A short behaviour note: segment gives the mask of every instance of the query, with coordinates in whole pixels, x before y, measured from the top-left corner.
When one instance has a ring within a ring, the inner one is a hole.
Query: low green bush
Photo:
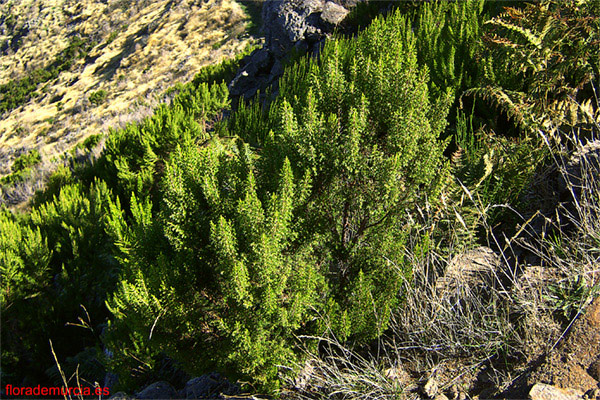
[[[54,363],[48,340],[52,340],[55,351],[60,357],[76,356],[84,347],[94,347],[107,315],[104,303],[108,290],[116,284],[118,265],[113,255],[112,243],[106,233],[103,222],[110,206],[110,192],[105,184],[99,182],[86,189],[79,185],[65,185],[51,200],[36,207],[28,214],[15,216],[6,213],[0,214],[1,235],[2,281],[11,283],[2,287],[2,372],[11,375],[10,383],[20,382],[19,378],[27,377],[41,383],[60,384],[60,380],[51,382],[44,372]],[[80,317],[90,320],[90,330],[72,325],[77,324]]]
[[[115,257],[118,253],[105,225],[105,217],[119,209],[125,221],[130,218],[129,199],[133,192],[144,198],[152,198],[158,188],[165,162],[177,144],[187,137],[198,142],[206,139],[204,118],[210,120],[228,106],[227,86],[201,84],[196,90],[188,89],[178,94],[174,100],[178,105],[158,107],[154,116],[118,131],[112,131],[107,139],[107,148],[96,162],[79,165],[72,160],[51,175],[44,191],[36,194],[27,213],[0,211],[0,254],[2,282],[10,283],[2,287],[2,349],[1,366],[3,382],[17,385],[29,380],[38,384],[61,385],[49,346],[50,339],[67,375],[74,373],[80,360],[88,366],[79,370],[80,378],[93,382],[102,380],[101,351],[96,350],[102,343],[101,335],[109,316],[104,300],[115,290],[120,267]],[[32,166],[38,157],[35,151],[21,157],[15,164],[16,173],[21,174]],[[89,149],[101,137],[95,134],[82,144]],[[204,76],[212,80],[210,72]]]
[[[25,169],[37,164],[41,161],[41,157],[39,151],[34,149],[18,157],[13,163],[12,167],[12,172],[15,173],[21,172]]]
[[[97,106],[101,104],[106,100],[107,96],[108,95],[106,91],[101,89],[102,90],[95,91],[90,93],[89,97],[89,101],[93,104]]]
[[[5,184],[13,184],[22,181],[27,174],[31,171],[31,167],[35,166],[41,162],[41,155],[37,149],[35,149],[23,154],[15,159],[11,168],[12,173],[4,177],[0,181],[0,183]]]
[[[165,167],[157,202],[152,202],[130,181],[132,224],[127,227],[118,209],[112,214],[110,225],[121,250],[122,281],[108,304],[113,315],[106,340],[115,357],[109,362],[128,385],[137,382],[131,371],[150,367],[161,352],[180,361],[193,374],[217,368],[251,380],[258,390],[278,392],[278,365],[289,365],[300,358],[294,347],[297,335],[321,333],[328,325],[319,315],[328,317],[337,335],[365,342],[384,333],[392,310],[399,303],[401,282],[410,276],[410,267],[403,261],[406,213],[420,197],[434,194],[446,143],[437,139],[443,129],[451,92],[430,103],[426,72],[418,67],[414,39],[406,19],[399,13],[377,20],[354,40],[334,40],[323,49],[320,62],[306,59],[288,69],[282,79],[279,96],[268,112],[266,135],[260,135],[239,121],[254,121],[264,114],[259,108],[243,108],[237,112],[253,114],[239,119],[227,135],[241,140],[214,137],[197,146],[192,134],[181,138]],[[202,355],[193,349],[202,342]],[[259,147],[249,146],[244,139]]]

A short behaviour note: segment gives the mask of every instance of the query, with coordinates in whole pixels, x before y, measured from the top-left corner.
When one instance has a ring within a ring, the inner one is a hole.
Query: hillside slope
[[[15,158],[32,149],[38,149],[45,164],[91,135],[106,132],[109,127],[119,127],[147,116],[164,97],[164,91],[176,83],[189,81],[201,66],[211,64],[240,52],[254,40],[245,32],[250,20],[241,5],[232,0],[175,0],[143,1],[121,0],[101,1],[47,0],[0,3],[0,83],[7,93],[0,94],[3,105],[16,98],[16,90],[6,87],[10,83],[22,86],[23,81],[40,75],[39,70],[50,71],[31,89],[25,89],[25,97],[18,106],[0,108],[0,114],[4,110],[0,124],[0,176],[8,174]]]

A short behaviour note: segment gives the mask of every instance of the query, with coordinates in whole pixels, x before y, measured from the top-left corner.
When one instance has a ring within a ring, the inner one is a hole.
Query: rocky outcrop
[[[549,385],[545,384],[538,383],[530,390],[529,395],[530,400],[579,400],[583,399],[583,393],[579,391],[572,389],[564,389]]]
[[[177,391],[170,383],[163,381],[156,382],[144,388],[132,397],[123,392],[116,393],[109,398],[114,400],[141,399],[156,400],[161,399],[225,399],[236,400],[234,396],[239,394],[240,390],[239,386],[229,381],[224,377],[218,373],[212,373],[189,379],[181,390]],[[248,399],[248,397],[243,397],[243,399]]]
[[[231,383],[224,377],[217,373],[213,373],[190,379],[184,388],[178,392],[178,398],[183,399],[216,399],[239,394],[239,387]]]
[[[248,56],[233,81],[229,85],[230,95],[235,99],[242,97],[247,100],[253,97],[259,92],[264,93],[270,87],[274,93],[278,90],[277,81],[283,73],[285,60],[292,50],[302,53],[318,54],[324,43],[324,39],[331,34],[337,25],[341,23],[350,11],[360,0],[340,0],[336,2],[323,0],[273,0],[264,3],[262,12],[263,26],[265,37],[265,45]]]
[[[483,246],[478,248],[469,250],[454,257],[450,262],[443,277],[439,278],[436,282],[436,289],[440,297],[450,296],[454,295],[458,288],[468,286],[470,290],[478,293],[483,294],[499,284],[502,276],[503,264],[500,256],[488,247]]]
[[[586,308],[585,313],[576,319],[563,339],[539,360],[533,363],[531,369],[524,372],[502,396],[506,398],[524,398],[528,395],[530,399],[536,400],[553,399],[597,399],[600,394],[600,384],[598,372],[598,363],[600,363],[600,297],[598,297]]]
[[[161,381],[152,384],[137,393],[136,398],[139,399],[173,399],[177,397],[177,393],[175,390],[168,382]]]
[[[308,47],[317,42],[339,24],[349,12],[346,8],[331,1],[319,0],[277,0],[264,3],[262,15],[265,33],[266,47],[277,57],[284,57],[293,47],[304,43]]]

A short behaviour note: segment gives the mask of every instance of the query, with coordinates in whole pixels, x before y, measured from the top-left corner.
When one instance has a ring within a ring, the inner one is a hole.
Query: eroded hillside
[[[0,83],[2,87],[0,113],[0,176],[9,174],[15,158],[34,149],[39,150],[45,168],[52,168],[50,164],[66,151],[92,134],[103,133],[110,127],[119,127],[147,116],[164,97],[165,90],[176,83],[189,81],[200,68],[240,52],[255,40],[247,32],[250,21],[244,6],[232,0],[111,0],[107,1],[43,0],[5,1],[0,6]]]

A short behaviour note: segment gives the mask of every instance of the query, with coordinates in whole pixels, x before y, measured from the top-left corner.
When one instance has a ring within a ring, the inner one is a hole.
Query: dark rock
[[[305,41],[309,46],[312,45],[320,40],[324,37],[324,34],[322,30],[311,26],[307,28],[303,41]]]
[[[229,85],[230,95],[235,97],[240,96],[256,87],[256,79],[254,71],[250,68],[248,69],[242,69],[237,75],[234,79]]]
[[[109,397],[109,400],[128,400],[132,398],[124,392],[117,392]]]
[[[178,397],[177,393],[173,387],[167,382],[163,381],[159,381],[152,384],[144,389],[138,393],[135,397],[139,399],[174,399]]]
[[[324,5],[324,0],[272,0],[264,3],[262,12],[263,24],[263,28],[265,32],[266,46],[274,53],[276,57],[282,57],[293,47],[295,43],[305,38],[308,28],[311,27],[309,34],[313,35],[321,28],[315,25],[319,18],[309,18],[314,14],[321,13]]]
[[[239,387],[236,385],[231,383],[217,372],[190,379],[186,384],[185,388],[178,392],[180,398],[191,399],[213,399],[222,398],[222,395],[231,396],[239,393]]]
[[[254,86],[248,90],[242,93],[241,95],[244,99],[245,100],[249,100],[253,98],[258,92],[260,88],[258,85],[256,85]]]
[[[283,75],[284,69],[282,64],[280,60],[276,60],[272,67],[271,72],[270,70],[271,79],[272,81],[274,78],[278,78]]]
[[[311,53],[312,57],[319,59],[320,54],[325,45],[326,38],[322,38],[321,40],[314,45]]]
[[[268,70],[272,63],[272,57],[269,51],[266,49],[261,48],[256,50],[250,55],[249,62],[255,66],[258,71],[268,71]]]
[[[595,380],[600,382],[600,356],[599,356],[596,361],[592,362],[587,371]]]
[[[298,41],[294,46],[294,47],[298,53],[303,54],[307,52],[309,48],[309,44],[305,41],[304,40],[302,41]]]
[[[273,94],[277,91],[277,80],[283,73],[282,61],[289,53],[293,49],[302,54],[307,53],[314,55],[319,54],[325,39],[346,16],[349,12],[345,5],[352,7],[361,0],[301,0],[274,0],[264,2],[262,11],[263,27],[265,34],[265,46],[261,49],[256,50],[244,60],[245,64],[238,72],[236,76],[229,85],[230,96],[235,100],[240,98],[249,99],[255,96],[259,92],[264,95],[268,87]]]

